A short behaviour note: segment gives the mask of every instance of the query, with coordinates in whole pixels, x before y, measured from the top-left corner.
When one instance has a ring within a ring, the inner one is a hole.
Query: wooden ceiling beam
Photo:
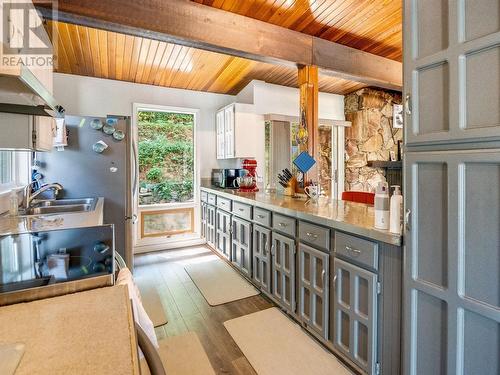
[[[401,63],[282,27],[186,0],[108,0],[104,1],[86,0],[58,0],[56,18],[60,21],[177,44],[264,62],[270,62],[288,65],[317,65],[323,73],[385,88],[402,90],[402,68]],[[45,8],[48,0],[33,0],[46,19],[51,19],[55,16]]]

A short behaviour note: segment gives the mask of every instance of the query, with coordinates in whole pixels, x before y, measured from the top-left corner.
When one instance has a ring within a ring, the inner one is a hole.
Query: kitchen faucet
[[[24,191],[23,208],[27,209],[35,198],[44,192],[50,189],[54,189],[54,194],[55,198],[58,195],[59,191],[63,190],[63,186],[61,184],[57,183],[53,183],[44,185],[37,190],[36,192],[32,193],[31,192],[31,186],[37,181],[32,181],[32,182],[25,186]]]

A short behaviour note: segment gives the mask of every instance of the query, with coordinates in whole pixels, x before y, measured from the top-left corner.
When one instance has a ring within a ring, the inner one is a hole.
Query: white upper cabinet
[[[216,117],[216,145],[217,159],[224,159],[224,146],[225,142],[224,139],[225,135],[224,128],[224,112],[225,111],[221,110],[217,112]]]
[[[234,104],[224,109],[224,131],[225,137],[224,152],[225,158],[235,158],[235,106]]]
[[[8,26],[10,33],[10,38],[0,41],[0,56],[2,59],[0,66],[0,75],[21,75],[21,69],[28,69],[32,74],[44,87],[51,95],[53,92],[53,49],[50,38],[43,25],[43,21],[36,11],[34,6],[29,0],[25,0],[21,2],[1,2],[0,15],[4,21],[8,19]],[[27,38],[25,33],[31,33]],[[25,24],[28,19],[29,25]]]
[[[5,113],[1,113],[0,118],[0,134],[3,134],[0,138],[0,150],[21,150],[44,151],[51,151],[53,147],[53,139],[55,135],[56,124],[53,118],[46,116],[38,116],[17,114]]]
[[[255,145],[258,139],[259,126],[259,121],[264,120],[255,114],[253,105],[237,103],[233,103],[217,111],[216,118],[217,159],[246,158],[256,158]]]

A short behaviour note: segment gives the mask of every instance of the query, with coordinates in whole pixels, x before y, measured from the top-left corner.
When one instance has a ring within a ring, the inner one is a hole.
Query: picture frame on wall
[[[396,152],[393,150],[391,150],[390,153],[390,160],[393,161],[398,161],[397,158]]]
[[[403,105],[401,104],[394,104],[393,107],[393,128],[402,129],[403,127]]]

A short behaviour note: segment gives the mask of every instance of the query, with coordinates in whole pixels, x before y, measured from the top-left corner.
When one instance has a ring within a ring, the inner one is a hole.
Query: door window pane
[[[194,230],[194,212],[193,208],[183,208],[181,209],[177,209],[157,211],[142,211],[141,216],[142,221],[141,226],[142,238],[147,237],[168,236],[186,233],[192,233]]]
[[[193,140],[194,128],[194,114],[160,111],[139,110],[137,114],[138,118],[138,138],[139,180],[140,187],[139,204],[143,205],[193,201],[194,193],[193,185],[194,173],[194,144]]]

